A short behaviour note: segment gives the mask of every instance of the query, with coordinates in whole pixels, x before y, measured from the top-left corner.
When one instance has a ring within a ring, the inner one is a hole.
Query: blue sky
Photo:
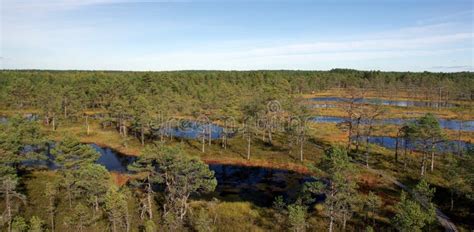
[[[96,70],[172,70],[195,69],[247,70],[262,69],[287,69],[326,70],[334,68],[350,68],[368,70],[418,71],[452,72],[459,71],[474,71],[474,7],[472,1],[449,0],[443,1],[414,0],[318,1],[235,1],[159,1],[113,0],[1,0],[1,30],[0,69],[73,69]]]

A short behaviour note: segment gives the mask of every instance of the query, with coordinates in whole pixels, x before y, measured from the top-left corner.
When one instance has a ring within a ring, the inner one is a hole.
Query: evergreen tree
[[[296,204],[293,204],[288,206],[288,221],[290,228],[291,231],[298,232],[302,232],[306,231],[307,224],[306,220],[307,214],[307,210],[305,206],[300,205]]]
[[[381,206],[382,202],[380,197],[372,192],[371,190],[368,195],[366,197],[364,205],[364,208],[366,212],[366,220],[368,220],[370,212],[372,219],[372,227],[375,227],[375,216],[379,210]]]
[[[431,155],[431,171],[435,170],[434,169],[435,151],[435,145],[443,140],[445,136],[441,127],[438,121],[433,114],[429,113],[424,116],[416,120],[414,127],[414,136],[421,141],[422,149],[426,151],[430,151]],[[422,177],[426,171],[426,163],[427,161],[426,152],[422,152],[423,154],[422,158],[421,173]]]
[[[392,220],[392,223],[397,230],[404,232],[406,231],[421,232],[424,227],[429,223],[434,220],[434,216],[433,212],[428,212],[422,208],[422,206],[415,201],[408,199],[406,193],[402,191],[400,201],[396,206],[396,210],[397,214],[395,216]]]
[[[246,138],[247,142],[247,158],[249,161],[251,154],[251,142],[254,136],[257,132],[257,122],[261,114],[265,109],[265,103],[260,100],[262,99],[257,96],[252,99],[252,100],[245,104],[241,107],[242,115],[242,123],[244,124],[242,134]]]
[[[109,173],[104,166],[97,164],[88,164],[79,168],[76,174],[76,179],[75,186],[77,194],[86,199],[87,202],[93,206],[94,212],[98,212],[100,204],[102,204],[104,200],[104,196],[106,193],[111,183],[111,179]]]
[[[327,173],[330,181],[327,186],[320,182],[306,182],[302,192],[306,193],[319,194],[326,194],[325,205],[325,211],[329,219],[329,231],[332,232],[334,229],[334,224],[336,221],[341,223],[343,229],[346,229],[346,224],[352,215],[358,202],[356,190],[357,185],[353,179],[354,172],[354,168],[346,151],[341,148],[332,148],[327,151],[324,159],[320,165],[320,169]]]
[[[370,139],[374,130],[374,125],[377,119],[383,115],[387,110],[381,103],[377,102],[376,101],[375,105],[368,105],[362,108],[362,114],[361,114],[364,119],[365,125],[363,128],[363,132],[365,136],[366,142],[365,154],[366,166],[368,169],[369,165],[370,148],[369,143]]]
[[[156,167],[157,171],[156,182],[165,185],[165,202],[163,206],[164,217],[166,218],[168,214],[175,216],[181,224],[189,208],[189,204],[188,201],[191,194],[211,192],[215,189],[217,182],[212,171],[209,170],[208,166],[201,161],[194,157],[190,157],[181,150],[171,147],[165,147],[160,151],[164,154],[157,159]]]
[[[94,193],[95,190],[105,192],[100,186],[93,186],[81,179],[81,175],[85,178],[89,179],[91,183],[97,183],[97,181],[102,181],[105,179],[95,179],[93,178],[107,176],[108,174],[102,167],[92,166],[87,166],[96,162],[100,155],[95,149],[88,145],[82,144],[77,140],[67,136],[64,140],[58,143],[51,153],[55,158],[55,160],[59,167],[59,173],[61,177],[60,186],[66,190],[68,200],[70,209],[72,206],[72,202],[74,197],[79,195],[82,188],[94,189],[92,193],[96,195],[100,193]],[[94,205],[98,207],[98,203]],[[95,189],[95,187],[100,187]]]
[[[132,113],[134,120],[135,125],[136,125],[140,132],[140,141],[143,147],[145,143],[145,134],[149,128],[149,126],[152,120],[154,111],[152,106],[148,100],[145,96],[140,95],[133,101],[131,103],[133,109],[133,113]]]
[[[215,228],[213,219],[211,217],[208,212],[208,209],[204,208],[203,209],[199,209],[192,212],[192,224],[194,229],[198,232],[212,232],[216,231],[216,228]]]
[[[49,215],[50,221],[51,231],[54,232],[55,230],[55,219],[57,200],[58,194],[57,187],[56,183],[52,183],[48,182],[45,187],[44,195],[47,199],[48,200],[48,204],[46,209]]]
[[[17,210],[18,205],[18,201],[25,203],[26,197],[22,194],[17,191],[18,183],[18,178],[16,174],[12,174],[8,174],[10,175],[0,176],[1,185],[0,186],[0,194],[4,197],[4,202],[5,210],[3,214],[4,215],[4,220],[7,224],[7,230],[10,232],[12,229],[12,221],[14,214]]]
[[[29,232],[43,232],[44,230],[44,221],[40,218],[36,216],[33,216],[30,220]]]
[[[151,220],[147,220],[144,227],[145,227],[145,232],[155,232],[157,231],[157,227],[155,223]]]
[[[41,152],[44,148],[45,142],[44,135],[40,130],[40,128],[36,122],[32,122],[18,116],[9,119],[9,121],[5,124],[0,124],[0,163],[17,168],[19,168],[23,161],[30,160],[44,160],[45,156]]]
[[[94,148],[89,145],[82,144],[76,139],[71,137],[67,137],[58,143],[54,149],[52,149],[51,153],[55,158],[56,163],[58,164],[61,170],[77,170],[81,166],[96,162],[100,155]]]
[[[38,88],[38,93],[37,104],[45,120],[44,121],[47,126],[51,126],[51,127],[54,132],[57,128],[58,123],[58,119],[62,112],[61,105],[61,99],[57,97],[57,89],[51,89],[51,87],[48,83],[43,81],[39,83]]]
[[[146,172],[145,182],[145,186],[149,186],[150,190],[145,190],[151,194],[147,197],[152,199],[153,193],[150,187],[152,183],[163,184],[165,188],[164,192],[165,198],[163,206],[163,218],[170,223],[170,228],[176,228],[181,225],[189,208],[188,200],[191,194],[196,193],[203,193],[213,191],[217,183],[213,173],[203,162],[193,157],[190,157],[179,148],[164,146],[156,146],[152,147],[148,147],[136,162],[131,166],[132,170]]]
[[[19,216],[16,216],[13,221],[12,224],[12,232],[27,232],[29,228],[28,224],[23,217]]]
[[[86,231],[87,227],[91,224],[93,220],[91,216],[90,210],[85,206],[83,204],[79,203],[73,209],[73,211],[70,217],[69,217],[64,220],[73,226],[80,232]]]
[[[133,185],[140,187],[145,190],[145,198],[142,202],[142,211],[141,216],[145,211],[148,215],[148,219],[151,220],[153,219],[153,205],[155,193],[152,186],[155,180],[157,174],[155,166],[158,158],[162,153],[159,149],[149,146],[147,146],[142,152],[140,156],[128,167],[129,170],[136,173],[141,173],[135,180],[131,181]]]
[[[128,232],[130,229],[129,212],[128,207],[127,198],[126,194],[122,192],[115,186],[111,186],[108,190],[105,196],[104,204],[105,206],[105,210],[108,216],[109,222],[110,222],[112,231],[115,232],[119,231],[119,228],[121,228]]]
[[[436,190],[435,188],[430,188],[430,186],[428,182],[424,179],[423,179],[415,186],[414,191],[415,196],[422,202],[428,204],[430,204]]]

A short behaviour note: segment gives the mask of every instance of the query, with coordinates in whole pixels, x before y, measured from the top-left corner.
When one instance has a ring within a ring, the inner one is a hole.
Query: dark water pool
[[[420,101],[398,100],[391,100],[376,98],[359,98],[355,101],[359,103],[378,104],[391,106],[408,107],[431,107],[435,108],[448,107],[453,107],[458,106],[457,104],[442,102],[434,102]],[[311,100],[319,102],[346,102],[351,99],[339,97],[316,97],[311,99]]]
[[[95,144],[90,144],[96,151],[100,153],[100,156],[96,163],[103,165],[107,170],[115,172],[120,172],[122,173],[127,172],[127,166],[132,163],[137,159],[133,156],[129,156],[121,154],[109,148],[101,147]]]
[[[215,192],[206,197],[214,197],[226,201],[249,201],[260,206],[271,206],[274,198],[281,195],[285,199],[290,201],[295,198],[303,184],[308,181],[315,181],[317,180],[307,175],[285,170],[268,168],[215,164],[210,164],[209,168],[214,171],[218,183]],[[124,155],[112,149],[99,146],[95,144],[88,144],[101,154],[97,162],[102,165],[111,172],[128,173],[127,167],[136,160],[136,157]],[[34,161],[29,161],[24,165],[41,165],[51,169],[56,169],[53,158],[49,151],[55,145],[50,145],[47,152],[48,160]],[[28,146],[24,148],[24,152],[33,151],[34,147]]]
[[[286,170],[256,167],[252,167],[232,165],[210,164],[209,167],[215,174],[218,184],[214,193],[210,194],[214,197],[230,201],[249,201],[261,206],[271,206],[274,198],[281,195],[285,199],[290,201],[295,198],[303,184],[308,181],[316,181],[309,176]],[[122,172],[127,172],[127,166],[137,158],[124,155],[108,148],[104,148],[94,144],[91,144],[101,155],[97,163],[106,167],[109,171]]]
[[[457,130],[466,131],[474,131],[474,121],[464,121],[456,120],[442,119],[438,119],[441,127],[445,129]],[[327,116],[317,116],[311,118],[312,121],[318,123],[339,123],[343,122],[348,119],[343,117]],[[375,120],[375,124],[380,125],[388,125],[390,124],[399,125],[416,120],[414,119],[407,119],[393,118],[391,119],[381,119]],[[361,121],[362,124],[366,124],[366,121]]]
[[[218,184],[215,193],[221,198],[229,200],[240,200],[249,201],[262,206],[271,206],[276,196],[280,196],[289,201],[295,200],[301,188],[305,182],[317,180],[309,176],[286,170],[266,168],[213,164],[208,166],[214,171]]]
[[[127,172],[127,166],[135,161],[137,157],[124,155],[109,148],[99,146],[95,144],[87,144],[100,153],[100,156],[96,163],[103,165],[108,171],[115,172],[119,172],[123,173]],[[23,148],[21,153],[24,154],[31,152],[38,152],[46,154],[46,159],[38,160],[30,160],[23,162],[23,165],[30,166],[42,167],[53,170],[57,169],[58,167],[54,160],[54,156],[51,154],[51,150],[55,147],[55,143],[50,143],[46,146],[45,151],[38,148],[38,146],[32,146],[28,145]]]

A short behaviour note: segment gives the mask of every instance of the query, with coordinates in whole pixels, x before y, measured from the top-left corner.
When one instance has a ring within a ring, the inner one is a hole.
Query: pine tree
[[[436,191],[436,189],[435,188],[431,188],[428,182],[424,179],[422,179],[415,187],[413,190],[413,195],[416,200],[423,206],[427,215],[426,223],[429,225],[434,222],[435,218],[435,214],[436,208],[432,200]]]
[[[53,232],[55,231],[55,216],[56,212],[57,196],[58,195],[56,183],[52,183],[48,182],[45,187],[44,195],[47,199],[48,200],[48,204],[46,209],[48,213],[50,218],[50,222],[51,230]]]
[[[393,219],[392,218],[392,223],[397,230],[402,232],[409,231],[417,232],[421,232],[424,227],[429,223],[434,220],[434,213],[427,211],[419,204],[415,201],[408,199],[406,193],[402,191],[400,201],[395,207],[397,213]]]
[[[56,163],[58,164],[61,170],[77,170],[81,166],[96,162],[100,155],[94,148],[90,146],[85,144],[81,144],[77,139],[71,137],[67,137],[58,143],[51,153],[55,158]]]
[[[212,171],[209,170],[208,166],[198,159],[194,157],[190,157],[180,149],[166,147],[162,157],[161,155],[157,161],[157,182],[160,183],[165,184],[165,197],[164,214],[172,213],[178,217],[181,222],[189,209],[188,200],[192,193],[202,193],[211,192],[215,189],[217,182]]]
[[[75,196],[79,195],[80,191],[78,187],[78,183],[81,183],[87,187],[87,185],[84,181],[80,182],[80,178],[79,175],[84,175],[89,174],[84,172],[83,168],[96,162],[100,155],[95,149],[88,145],[82,144],[77,140],[67,136],[64,140],[58,143],[51,153],[55,158],[55,160],[59,167],[59,173],[61,177],[60,186],[66,190],[68,200],[70,209],[72,206],[72,201]],[[87,178],[96,178],[92,176]],[[95,168],[94,170],[101,169],[99,168]],[[91,173],[91,175],[95,175],[95,173]],[[103,181],[101,180],[93,180],[96,181]],[[85,170],[92,170],[90,168]]]
[[[369,167],[370,145],[369,147],[370,137],[371,137],[374,130],[374,125],[377,119],[381,116],[387,111],[385,107],[383,107],[381,103],[377,102],[376,101],[375,105],[368,105],[362,108],[362,116],[365,120],[365,124],[363,134],[364,132],[366,143],[365,155],[366,161],[366,167],[369,168]]]
[[[7,224],[7,228],[9,232],[12,230],[12,222],[13,216],[16,210],[17,202],[18,200],[24,202],[25,204],[26,198],[24,195],[20,193],[16,190],[18,185],[18,177],[14,174],[10,174],[5,176],[0,176],[1,185],[0,186],[0,193],[4,199],[5,210],[3,214]]]
[[[28,224],[23,217],[19,216],[16,216],[13,221],[12,224],[12,232],[27,232],[29,228]]]
[[[375,216],[377,213],[382,203],[381,198],[377,195],[370,191],[368,195],[367,195],[365,199],[364,208],[366,212],[366,220],[370,219],[369,218],[369,213],[371,214],[372,220],[372,227],[375,227]]]
[[[140,187],[144,189],[146,195],[144,200],[142,200],[142,210],[148,214],[148,219],[151,220],[153,219],[153,205],[155,193],[152,187],[155,180],[154,179],[157,174],[155,166],[158,158],[162,153],[155,148],[147,145],[135,162],[129,165],[128,169],[133,172],[142,174],[132,182],[133,185]],[[143,215],[143,213],[140,214]]]
[[[447,162],[446,171],[443,172],[443,176],[446,181],[448,190],[450,191],[450,210],[453,211],[455,204],[455,197],[463,194],[469,192],[470,188],[472,188],[467,181],[468,178],[463,174],[463,167],[468,167],[464,163],[460,163],[455,155],[450,154],[446,156]]]
[[[9,121],[5,124],[0,124],[0,164],[11,166],[17,169],[21,166],[22,162],[28,160],[44,160],[45,156],[41,152],[45,147],[45,138],[38,125],[36,122],[32,122],[24,118],[16,116],[9,119]]]
[[[39,92],[37,102],[37,104],[40,108],[43,116],[44,114],[45,123],[47,126],[51,126],[51,128],[54,132],[57,128],[59,115],[61,115],[61,99],[57,97],[58,90],[52,89],[46,81],[41,81],[37,87]]]
[[[428,182],[424,179],[423,179],[415,186],[414,191],[414,193],[417,198],[418,199],[425,204],[430,204],[436,190],[435,188],[430,188],[430,186]]]
[[[44,230],[44,221],[40,218],[36,216],[33,216],[30,220],[29,232],[43,232]]]
[[[87,202],[92,205],[94,209],[94,213],[98,212],[100,204],[102,204],[104,200],[104,196],[108,189],[111,183],[111,179],[109,173],[104,166],[97,164],[87,164],[81,167],[76,173],[76,177],[75,187],[78,195],[86,199]]]
[[[422,148],[424,151],[422,152],[423,156],[422,157],[421,173],[422,177],[426,172],[427,152],[431,152],[431,171],[435,170],[434,169],[435,152],[435,148],[436,144],[444,140],[445,136],[441,127],[438,121],[434,115],[429,113],[415,121],[414,128],[414,136],[421,141]]]
[[[149,126],[152,120],[154,111],[152,106],[146,97],[142,95],[138,95],[131,103],[133,109],[133,113],[132,113],[134,120],[134,122],[138,128],[140,132],[140,141],[142,145],[143,147],[145,143],[145,134],[149,128]]]
[[[145,228],[145,232],[155,232],[157,231],[157,227],[155,223],[151,220],[147,220],[144,226]]]
[[[290,228],[291,231],[298,232],[302,232],[306,231],[307,225],[306,219],[307,215],[307,211],[306,207],[298,204],[293,204],[288,206],[288,221]]]
[[[214,174],[203,162],[194,157],[189,157],[182,149],[168,146],[155,146],[153,147],[148,147],[135,163],[131,166],[132,170],[139,171],[148,173],[143,179],[148,193],[149,204],[151,204],[153,193],[151,189],[151,184],[155,183],[160,184],[164,184],[165,188],[164,192],[165,198],[163,208],[163,218],[170,223],[170,228],[176,228],[181,225],[185,216],[189,209],[189,205],[188,201],[191,194],[195,194],[209,192],[213,191],[217,184]]]
[[[108,190],[105,196],[104,200],[105,210],[108,216],[109,221],[111,225],[112,232],[117,232],[121,228],[128,232],[130,230],[129,213],[127,200],[127,196],[116,187],[112,185]]]
[[[356,189],[357,185],[353,179],[354,171],[354,167],[345,149],[339,148],[332,148],[327,151],[324,159],[320,165],[320,169],[327,173],[329,178],[330,183],[326,186],[320,182],[306,182],[303,189],[303,193],[324,194],[326,195],[326,199],[324,203],[326,205],[325,209],[326,213],[329,218],[329,232],[334,231],[334,222],[340,222],[344,230],[346,228],[346,224],[352,215],[356,205],[358,204],[358,201]]]
[[[242,117],[242,123],[244,124],[242,132],[247,141],[247,158],[249,161],[251,154],[251,142],[253,138],[257,131],[257,127],[256,123],[259,118],[259,116],[264,110],[265,105],[257,95],[250,101],[242,106],[241,109],[243,114]]]
[[[87,226],[88,226],[92,223],[92,219],[93,220],[91,216],[90,211],[87,207],[80,203],[74,207],[74,208],[72,213],[70,217],[64,220],[72,225],[80,232],[86,231]]]

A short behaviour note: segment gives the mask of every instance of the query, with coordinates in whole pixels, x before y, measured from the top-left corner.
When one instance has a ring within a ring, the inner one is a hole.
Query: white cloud
[[[425,48],[450,43],[454,43],[467,40],[474,38],[472,33],[457,33],[450,35],[445,35],[422,37],[407,38],[403,39],[395,38],[378,39],[374,40],[370,39],[364,40],[333,42],[319,42],[311,43],[293,44],[277,47],[270,47],[252,50],[247,52],[247,55],[252,56],[272,56],[298,54],[309,54],[323,52],[358,51],[402,50]]]
[[[213,69],[217,67],[227,69],[254,69],[277,68],[306,68],[311,69],[311,65],[323,62],[344,62],[348,64],[363,61],[367,63],[379,59],[413,59],[438,55],[444,55],[459,52],[472,52],[473,47],[457,46],[461,44],[466,43],[474,39],[473,33],[459,32],[454,34],[444,33],[438,35],[424,36],[419,35],[408,37],[399,38],[398,34],[388,35],[384,38],[374,39],[369,38],[360,40],[320,41],[311,43],[293,43],[284,45],[261,47],[248,45],[230,49],[224,49],[220,45],[218,50],[206,50],[198,48],[191,50],[175,51],[167,53],[156,53],[144,54],[126,59],[120,66],[134,67],[142,70],[155,69]]]
[[[472,19],[474,12],[473,8],[469,10],[463,11],[445,15],[440,15],[436,17],[433,17],[420,20],[417,21],[418,24],[431,24],[439,22],[452,21],[458,19],[462,17],[469,17]]]

